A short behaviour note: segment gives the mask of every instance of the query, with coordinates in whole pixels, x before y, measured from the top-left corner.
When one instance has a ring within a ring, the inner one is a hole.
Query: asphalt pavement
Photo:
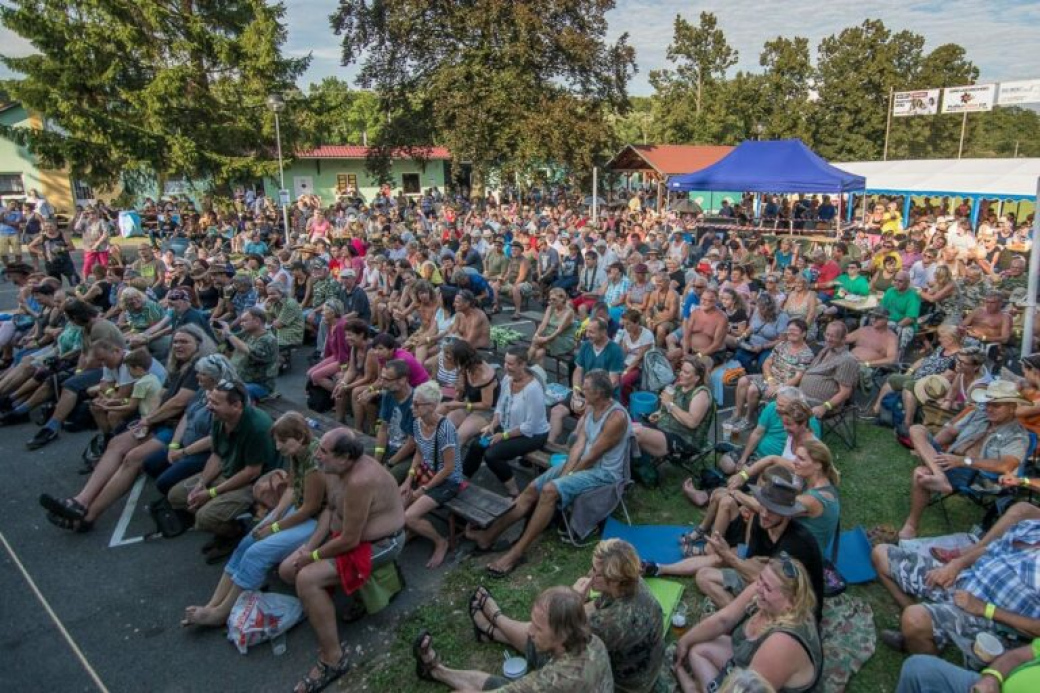
[[[74,534],[51,526],[37,500],[44,491],[60,497],[74,495],[88,477],[79,475],[82,452],[93,432],[67,433],[41,450],[31,452],[24,448],[37,426],[24,424],[0,428],[0,472],[4,481],[0,504],[0,618],[0,689],[14,693],[42,691],[287,691],[309,670],[316,658],[316,641],[306,620],[288,634],[288,652],[277,657],[266,643],[241,656],[221,630],[185,630],[178,625],[186,605],[206,603],[221,574],[221,566],[207,566],[198,551],[207,537],[192,531],[172,540],[141,538],[155,530],[144,505],[159,496],[150,481],[109,510],[88,534]],[[397,624],[430,593],[460,556],[450,556],[445,567],[432,572],[424,568],[431,546],[420,540],[407,546],[401,562],[408,587],[385,611],[352,624],[341,624],[340,636],[354,648],[357,666],[378,653],[395,637]],[[299,351],[292,372],[279,379],[279,391],[298,403],[302,401],[306,354]],[[10,283],[0,285],[0,310],[14,308],[14,291]],[[275,576],[270,588],[285,590]]]

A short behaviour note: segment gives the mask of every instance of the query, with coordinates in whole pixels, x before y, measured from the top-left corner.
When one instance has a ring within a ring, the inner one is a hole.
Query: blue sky
[[[649,70],[667,67],[665,52],[671,39],[673,18],[679,13],[694,22],[701,11],[715,12],[730,44],[739,51],[739,62],[735,69],[758,71],[758,56],[764,42],[778,36],[806,36],[814,50],[820,39],[869,18],[882,18],[891,30],[910,29],[926,37],[926,51],[949,41],[961,44],[981,71],[979,82],[1040,78],[1035,56],[1040,54],[1040,0],[948,0],[925,2],[890,0],[838,0],[809,2],[790,0],[712,0],[696,3],[673,0],[618,0],[617,7],[608,14],[612,39],[628,30],[639,70],[629,89],[633,95],[648,95],[651,91],[647,78]],[[313,62],[301,81],[301,86],[330,75],[352,80],[357,67],[343,68],[340,64],[340,46],[327,21],[337,5],[336,0],[286,0],[289,37],[285,50],[294,55],[312,54]],[[0,52],[17,55],[32,49],[23,41],[0,27]],[[0,76],[9,76],[0,67]]]

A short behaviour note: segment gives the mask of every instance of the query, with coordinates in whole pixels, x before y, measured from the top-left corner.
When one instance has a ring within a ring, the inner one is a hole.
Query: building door
[[[294,196],[298,198],[303,195],[314,194],[313,183],[313,176],[293,176]]]

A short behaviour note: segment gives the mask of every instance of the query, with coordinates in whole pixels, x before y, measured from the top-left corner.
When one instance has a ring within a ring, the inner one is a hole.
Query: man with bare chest
[[[728,318],[717,306],[718,293],[716,289],[708,287],[702,292],[699,307],[691,312],[684,325],[682,349],[669,353],[669,359],[676,361],[686,354],[692,354],[702,359],[707,358],[711,359],[715,365],[719,365],[724,353],[723,349],[728,328]]]
[[[898,339],[896,335],[888,326],[889,314],[886,309],[879,307],[870,312],[869,323],[847,335],[845,342],[849,347],[853,356],[865,367],[869,368],[896,363],[898,356]]]
[[[323,435],[316,453],[316,459],[327,477],[327,506],[320,516],[317,529],[308,541],[282,564],[281,577],[294,583],[306,613],[319,641],[319,661],[294,691],[322,689],[349,669],[348,655],[340,646],[335,607],[329,590],[341,585],[347,594],[352,594],[364,585],[373,570],[396,559],[404,547],[404,508],[395,479],[385,467],[364,452],[364,445],[347,428],[337,428]]]
[[[1004,297],[1000,291],[992,291],[985,296],[983,305],[976,308],[967,316],[961,326],[968,336],[973,337],[986,344],[993,344],[1006,345],[1012,336],[1012,317],[1003,310]]]
[[[454,300],[456,313],[454,322],[447,336],[460,339],[468,343],[475,349],[486,348],[490,345],[490,323],[485,313],[477,305],[477,300],[473,293],[465,289],[459,291]]]

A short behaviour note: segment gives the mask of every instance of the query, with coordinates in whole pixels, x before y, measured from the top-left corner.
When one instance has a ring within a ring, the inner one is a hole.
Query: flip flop
[[[514,572],[520,566],[527,562],[526,557],[521,557],[508,570],[502,570],[494,568],[490,565],[486,567],[486,572],[488,576],[494,579],[504,579]]]
[[[47,518],[51,523],[57,527],[77,533],[87,533],[93,529],[93,523],[87,521],[82,519],[78,520],[74,520],[57,514],[52,512],[48,512]]]
[[[413,642],[412,649],[413,656],[416,661],[416,675],[420,680],[435,681],[430,672],[439,664],[439,657],[434,657],[433,661],[429,662],[425,662],[422,657],[423,652],[429,652],[430,647],[432,647],[432,636],[429,631],[424,629],[419,634]],[[428,641],[428,643],[424,648],[423,643]]]

